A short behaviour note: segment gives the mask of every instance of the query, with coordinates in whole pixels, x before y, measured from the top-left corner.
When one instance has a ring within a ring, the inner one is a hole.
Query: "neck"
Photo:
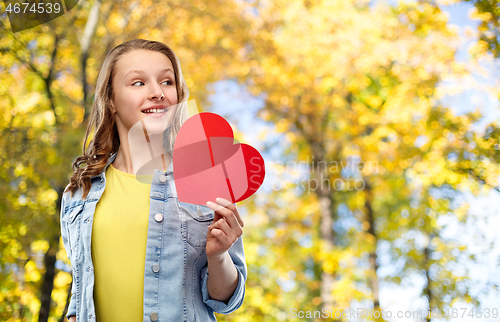
[[[120,134],[120,146],[116,158],[113,163],[114,167],[119,170],[130,174],[143,175],[153,175],[155,168],[163,172],[167,170],[172,160],[170,155],[163,146],[163,133],[148,135],[146,138],[142,129],[139,131],[134,131],[130,130],[126,136]]]

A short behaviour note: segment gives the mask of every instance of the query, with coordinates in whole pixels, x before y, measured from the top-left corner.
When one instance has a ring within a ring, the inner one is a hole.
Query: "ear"
[[[113,102],[110,102],[110,110],[112,114],[115,114],[116,113],[116,109],[113,104]]]

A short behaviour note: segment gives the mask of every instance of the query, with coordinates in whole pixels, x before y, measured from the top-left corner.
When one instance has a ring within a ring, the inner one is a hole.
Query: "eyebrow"
[[[141,70],[130,70],[130,71],[126,73],[124,77],[128,76],[129,74],[134,72],[137,73],[142,73],[145,71]],[[164,73],[163,72],[171,71],[173,74],[174,72],[171,67],[164,69],[160,72]]]

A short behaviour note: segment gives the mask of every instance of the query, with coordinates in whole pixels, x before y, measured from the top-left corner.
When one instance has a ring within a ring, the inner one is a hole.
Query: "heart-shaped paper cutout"
[[[218,196],[235,203],[246,199],[255,193],[263,183],[265,172],[264,160],[258,151],[250,145],[239,143],[234,144],[234,135],[231,127],[227,121],[219,115],[213,113],[203,112],[190,117],[182,126],[175,140],[173,155],[174,180],[179,201],[194,204],[205,205],[207,201],[214,201]]]

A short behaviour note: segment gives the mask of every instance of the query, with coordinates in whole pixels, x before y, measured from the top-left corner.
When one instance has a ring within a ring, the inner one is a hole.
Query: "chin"
[[[169,128],[172,122],[172,118],[170,117],[155,118],[151,117],[145,117],[144,120],[144,124],[149,135],[155,134],[159,134],[163,132],[168,128]]]

